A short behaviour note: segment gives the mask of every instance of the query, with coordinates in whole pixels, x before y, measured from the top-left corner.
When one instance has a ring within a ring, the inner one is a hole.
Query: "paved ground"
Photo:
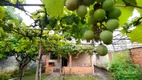
[[[97,77],[98,80],[111,80],[112,78],[108,71],[105,70],[97,67],[95,65],[94,70],[95,73],[93,75]]]
[[[112,78],[109,73],[109,72],[106,71],[106,70],[96,67],[94,69],[95,74],[94,72],[93,77],[94,75],[97,79],[98,80],[112,80]],[[43,80],[58,80],[56,79],[60,80],[63,80],[63,76],[59,76],[61,75],[57,72],[53,73],[52,73],[45,79]]]
[[[61,74],[57,72],[53,72],[55,73],[52,73],[46,78],[43,80],[57,80],[58,79],[59,80],[60,77],[62,80],[62,76],[59,75]]]

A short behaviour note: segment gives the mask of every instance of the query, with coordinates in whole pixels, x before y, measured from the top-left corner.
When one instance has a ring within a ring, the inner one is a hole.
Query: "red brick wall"
[[[53,66],[50,66],[46,67],[46,73],[50,73],[53,72],[53,68],[55,68]]]
[[[139,64],[142,69],[142,48],[137,48],[135,49],[131,49],[130,51],[130,55],[132,59],[135,64]]]
[[[49,63],[50,55],[47,55],[46,58],[46,72],[52,72],[53,70],[53,66],[49,66]]]

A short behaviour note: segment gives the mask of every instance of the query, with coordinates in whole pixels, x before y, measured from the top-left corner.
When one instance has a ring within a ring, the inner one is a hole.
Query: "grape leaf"
[[[142,0],[136,0],[137,4],[137,6],[142,6]]]
[[[121,28],[124,24],[124,23],[128,21],[129,17],[131,17],[133,13],[134,7],[118,7],[121,11],[122,12],[120,17],[119,18],[120,26]]]
[[[43,0],[43,5],[44,3],[47,10],[47,14],[48,12],[49,16],[54,17],[59,17],[63,14],[63,10],[64,4],[62,0]]]
[[[5,12],[4,7],[0,7],[0,13],[1,17],[0,15],[0,20],[4,18],[5,16]]]
[[[136,0],[137,2],[137,6],[142,6],[142,0]],[[137,10],[138,10],[138,11],[142,16],[142,9],[138,8],[134,8]]]
[[[137,42],[142,43],[142,24],[138,25],[133,31],[130,31],[132,32],[127,35],[129,36],[131,41],[133,42]]]
[[[121,0],[115,0],[114,3],[115,1],[115,5],[125,5],[125,3]]]

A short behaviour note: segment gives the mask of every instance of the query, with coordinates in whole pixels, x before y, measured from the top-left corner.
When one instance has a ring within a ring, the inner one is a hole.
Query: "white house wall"
[[[99,56],[99,58],[96,57],[96,55],[95,53],[92,57],[93,63],[93,65],[104,68],[106,68],[106,63],[109,63],[109,56],[108,55],[104,56]]]

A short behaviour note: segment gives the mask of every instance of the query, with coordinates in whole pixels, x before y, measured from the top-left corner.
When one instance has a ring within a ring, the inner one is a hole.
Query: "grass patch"
[[[32,74],[28,75],[24,75],[22,79],[23,80],[35,80],[35,74]],[[42,75],[41,78],[41,80],[45,79],[47,76],[46,75]],[[19,77],[15,79],[15,80],[19,80]]]
[[[31,74],[33,75],[25,75],[23,76],[23,80],[35,80],[35,74]]]
[[[62,80],[96,80],[96,78],[92,77],[66,77]]]
[[[31,74],[33,75],[27,75],[23,76],[23,80],[35,80],[35,74]],[[42,74],[41,76],[41,80],[45,79],[47,76],[48,75]]]
[[[22,80],[35,80],[36,71],[26,71],[28,72],[24,72],[24,74],[22,78]],[[41,75],[41,80],[42,80],[48,76],[44,74]],[[19,76],[17,76],[15,80],[19,80]]]
[[[69,76],[65,76],[61,79],[58,80],[96,80],[96,77],[94,77],[90,75],[82,75],[84,76],[78,75],[67,75]]]

